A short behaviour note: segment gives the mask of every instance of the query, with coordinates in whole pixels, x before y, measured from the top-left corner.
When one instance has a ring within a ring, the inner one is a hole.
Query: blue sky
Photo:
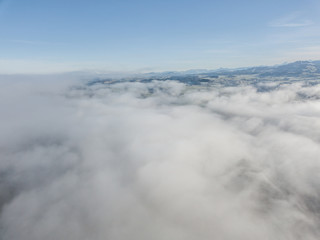
[[[83,70],[106,71],[145,71],[180,70],[200,68],[213,69],[223,67],[236,67],[258,65],[269,65],[298,60],[320,59],[320,2],[313,0],[284,0],[254,1],[226,0],[222,1],[194,0],[164,0],[160,1],[146,0],[93,0],[89,1],[75,0],[0,0],[0,73],[44,73]]]

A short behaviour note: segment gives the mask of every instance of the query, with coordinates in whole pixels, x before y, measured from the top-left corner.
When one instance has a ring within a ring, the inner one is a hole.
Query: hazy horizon
[[[60,76],[68,75],[78,79],[82,77],[88,80],[95,76],[100,75],[112,78],[131,77],[138,76],[142,76],[146,74],[154,73],[155,74],[159,74],[169,72],[186,73],[194,71],[209,72],[213,72],[223,70],[231,70],[229,71],[240,69],[246,69],[258,67],[275,67],[283,65],[291,64],[297,62],[315,62],[320,61],[319,59],[310,60],[310,59],[301,60],[297,60],[292,62],[284,62],[276,64],[262,65],[254,65],[234,67],[206,68],[201,68],[177,69],[173,69],[169,70],[167,69],[155,71],[148,70],[132,71],[109,71],[105,69],[94,69],[66,71],[40,72],[25,72],[15,73],[11,72],[7,73],[0,73],[0,76],[57,76],[62,75]]]

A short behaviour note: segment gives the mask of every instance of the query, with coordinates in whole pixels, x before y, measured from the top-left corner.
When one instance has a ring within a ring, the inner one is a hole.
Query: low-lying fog
[[[127,83],[87,85],[81,82],[71,81],[35,80],[22,81],[3,80],[0,85],[0,239],[7,240],[204,240],[218,239],[229,240],[320,239],[320,85],[308,86],[303,82],[280,84],[269,91],[259,92],[254,86],[216,87],[212,88],[189,86],[173,81],[154,81],[150,83]]]

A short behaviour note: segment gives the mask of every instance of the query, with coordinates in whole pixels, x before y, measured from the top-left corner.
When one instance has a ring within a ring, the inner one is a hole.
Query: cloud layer
[[[270,91],[259,92],[254,86],[219,87],[213,88],[187,86],[174,81],[143,83],[136,82],[87,86],[72,82],[42,81],[1,81],[1,93],[0,180],[0,238],[6,240],[101,239],[123,240],[127,239],[184,240],[209,239],[319,239],[320,215],[319,159],[320,123],[320,86],[299,82],[290,84],[280,83],[261,83],[261,87]]]

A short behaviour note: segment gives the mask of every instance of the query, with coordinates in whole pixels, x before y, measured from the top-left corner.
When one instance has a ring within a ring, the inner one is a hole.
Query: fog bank
[[[309,86],[303,82],[288,84],[277,83],[268,91],[260,92],[255,86],[243,85],[232,87],[220,87],[190,86],[174,81],[155,81],[148,83],[133,82],[87,85],[82,82],[53,80],[41,81],[29,79],[28,81],[1,81],[0,86],[0,108],[1,112],[0,137],[0,240],[52,240],[56,239],[85,240],[150,240],[238,239],[242,240],[271,239],[319,239],[320,235],[320,146],[320,85]]]

